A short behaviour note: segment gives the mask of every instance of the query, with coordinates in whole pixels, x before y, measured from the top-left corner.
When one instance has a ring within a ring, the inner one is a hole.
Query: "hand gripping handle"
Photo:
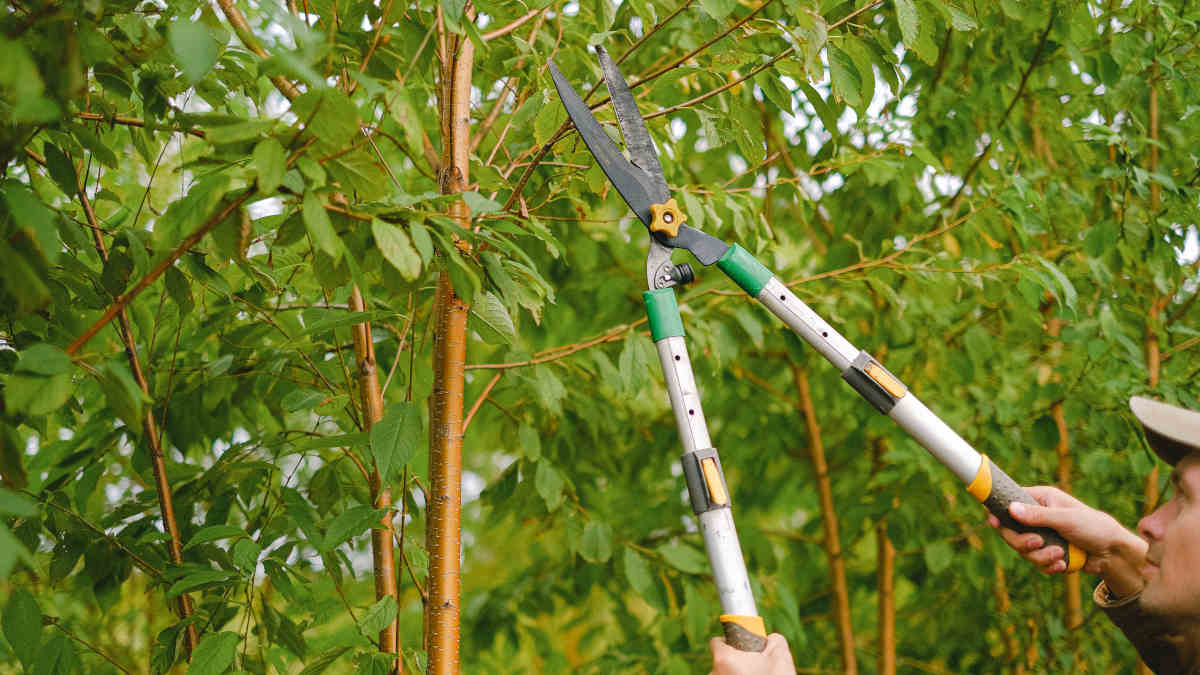
[[[762,652],[766,645],[766,636],[765,625],[761,617],[753,616],[721,615],[720,619],[724,630],[726,642],[740,651],[749,652]]]
[[[1064,550],[1068,573],[1082,568],[1086,561],[1086,552],[1070,543],[1055,530],[1044,527],[1033,527],[1020,523],[1009,512],[1009,505],[1015,502],[1034,505],[1040,505],[1026,491],[990,460],[986,455],[982,455],[979,470],[974,480],[967,486],[967,490],[993,514],[998,518],[1003,526],[1021,533],[1033,532],[1041,535],[1045,546],[1058,545]]]

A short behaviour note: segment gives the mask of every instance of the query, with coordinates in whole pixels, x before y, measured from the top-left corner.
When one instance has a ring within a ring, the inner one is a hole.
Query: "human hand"
[[[1146,542],[1123,526],[1107,513],[1090,507],[1059,489],[1047,486],[1034,486],[1025,489],[1041,505],[1031,505],[1014,502],[1010,506],[1010,513],[1018,521],[1026,525],[1052,528],[1069,542],[1087,553],[1088,559],[1083,569],[1088,572],[1101,575],[1112,592],[1121,597],[1138,592],[1144,584],[1141,573],[1147,547]],[[1065,553],[1060,545],[1046,546],[1042,536],[1036,533],[1020,533],[1002,526],[994,515],[988,514],[988,520],[992,527],[997,529],[1004,540],[1025,559],[1047,574],[1056,574],[1066,571]]]
[[[710,675],[796,675],[795,666],[786,639],[777,632],[768,636],[765,648],[762,652],[746,652],[740,651],[731,646],[722,637],[715,637],[709,642],[713,658],[713,668]]]

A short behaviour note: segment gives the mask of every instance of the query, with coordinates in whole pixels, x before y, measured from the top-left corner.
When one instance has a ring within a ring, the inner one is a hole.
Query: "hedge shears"
[[[674,264],[671,256],[676,249],[687,249],[703,267],[715,265],[837,368],[843,379],[878,411],[889,416],[965,484],[967,491],[1014,531],[1040,533],[1046,545],[1059,545],[1066,554],[1069,572],[1082,568],[1087,556],[1051,529],[1027,527],[1013,519],[1007,510],[1011,502],[1037,503],[1025,490],[936,416],[894,375],[866,351],[855,348],[744,248],[724,242],[686,224],[686,216],[670,193],[655,149],[627,82],[605,49],[595,48],[628,155],[628,160],[605,132],[589,108],[552,61],[548,65],[560,99],[584,143],[624,201],[648,229],[650,241],[646,267],[647,290],[643,294],[650,330],[659,356],[670,401],[684,449],[682,464],[692,508],[698,518],[722,606],[721,620],[728,643],[744,651],[762,651],[766,641],[765,624],[757,612],[732,515],[729,492],[718,453],[710,440],[687,349],[674,288],[692,282],[695,273],[688,263]]]

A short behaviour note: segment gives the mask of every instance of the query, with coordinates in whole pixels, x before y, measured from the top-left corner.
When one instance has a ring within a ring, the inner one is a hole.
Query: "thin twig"
[[[522,25],[535,16],[548,11],[548,6],[547,8],[531,10],[517,19],[507,25],[487,33],[482,34],[483,41],[486,42],[506,35]]]
[[[486,399],[505,371],[501,369],[502,370],[498,370],[475,401],[465,418],[462,427],[462,432],[465,435],[471,421],[479,408]]]
[[[52,625],[73,640],[83,645],[91,651],[104,659],[124,673],[132,675],[132,671],[118,662],[113,658],[92,644],[72,632],[62,625],[59,617],[49,616],[43,616],[43,622]]]

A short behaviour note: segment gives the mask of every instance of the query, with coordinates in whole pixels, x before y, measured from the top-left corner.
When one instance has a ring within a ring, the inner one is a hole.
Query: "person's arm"
[[[766,646],[762,652],[742,652],[731,646],[721,637],[715,637],[709,642],[713,658],[713,668],[710,675],[795,675],[796,671],[786,639],[777,632],[768,636]]]
[[[1088,558],[1083,571],[1099,575],[1114,596],[1123,598],[1140,592],[1145,583],[1142,574],[1148,544],[1107,513],[1090,507],[1057,488],[1037,485],[1026,489],[1042,506],[1013,503],[1010,507],[1011,516],[1023,524],[1053,528],[1072,544],[1087,552]],[[1001,526],[996,518],[989,514],[990,525],[998,530],[1003,539],[1025,559],[1047,574],[1062,573],[1066,568],[1063,549],[1057,546],[1042,548],[1044,543],[1040,535],[1033,533],[1019,533]]]

